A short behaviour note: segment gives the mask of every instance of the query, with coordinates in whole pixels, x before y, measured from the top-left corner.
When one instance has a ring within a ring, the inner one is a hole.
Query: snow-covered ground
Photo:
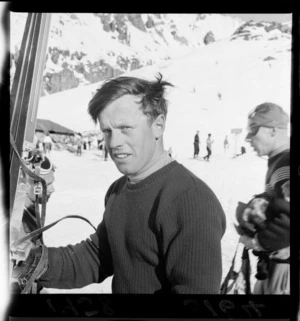
[[[121,175],[117,170],[114,164],[110,159],[105,162],[102,157],[102,152],[95,149],[83,151],[82,158],[66,151],[53,151],[51,157],[57,168],[55,174],[55,191],[52,195],[47,206],[47,214],[46,225],[66,215],[74,214],[83,216],[90,220],[93,225],[97,226],[101,221],[104,210],[104,196],[111,183]],[[220,201],[226,214],[227,222],[227,229],[222,241],[223,279],[229,269],[233,255],[237,245],[238,237],[233,224],[235,220],[235,211],[238,201],[246,202],[255,194],[263,191],[264,185],[264,178],[267,167],[267,160],[256,156],[248,147],[246,155],[234,158],[231,150],[213,154],[210,162],[204,162],[201,158],[205,155],[204,150],[200,149],[200,159],[192,159],[193,150],[191,141],[189,153],[184,156],[176,159],[183,164],[211,187]],[[92,227],[82,220],[74,219],[65,219],[43,234],[46,246],[64,246],[70,244],[75,244],[89,237],[93,232]],[[111,277],[101,284],[94,284],[81,289],[71,290],[43,289],[43,293],[63,293],[67,292],[76,293],[80,292],[97,293],[111,293]],[[253,265],[256,259],[252,258]]]

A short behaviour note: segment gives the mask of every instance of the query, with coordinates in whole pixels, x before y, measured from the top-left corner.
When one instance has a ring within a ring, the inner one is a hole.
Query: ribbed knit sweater
[[[266,228],[257,233],[257,239],[264,249],[270,251],[276,251],[284,248],[290,246],[290,218],[289,213],[285,212],[279,211],[274,207],[271,207],[271,209],[267,211],[267,223]],[[290,179],[290,150],[286,150],[268,159],[268,169],[265,182],[265,192],[270,198],[272,203],[277,199],[283,199],[282,185]]]
[[[225,231],[225,215],[219,202],[212,190],[202,181],[178,162],[173,161],[141,181],[135,184],[130,183],[124,175],[110,186],[105,199],[105,210],[103,220],[99,225],[96,233],[86,240],[78,244],[57,248],[49,248],[49,269],[41,279],[42,286],[60,288],[75,288],[102,281],[108,276],[113,275],[112,288],[112,293],[175,293],[198,294],[219,294],[222,270],[221,255],[221,239]]]

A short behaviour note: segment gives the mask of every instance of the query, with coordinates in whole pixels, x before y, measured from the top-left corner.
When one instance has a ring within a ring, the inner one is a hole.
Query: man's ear
[[[271,130],[271,135],[272,137],[276,136],[277,132],[277,128],[275,126],[274,128],[271,128],[270,132]]]
[[[162,114],[160,114],[154,121],[152,125],[152,126],[154,133],[155,139],[157,140],[162,136],[165,129],[165,116]]]

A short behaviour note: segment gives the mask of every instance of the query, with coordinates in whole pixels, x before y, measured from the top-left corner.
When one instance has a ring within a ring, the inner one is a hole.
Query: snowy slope
[[[192,138],[196,130],[200,129],[200,137],[203,142],[210,131],[215,138],[214,150],[222,150],[223,137],[230,132],[232,128],[245,128],[247,113],[256,105],[265,101],[272,101],[281,105],[290,113],[291,45],[290,39],[283,38],[279,40],[270,41],[264,38],[258,41],[245,41],[241,39],[234,41],[222,40],[194,50],[188,54],[156,65],[135,70],[124,74],[153,79],[159,71],[164,78],[174,84],[174,88],[170,89],[168,94],[169,106],[169,112],[165,140],[166,146],[171,146],[179,154],[191,153],[192,145],[187,144]],[[102,82],[93,84],[40,98],[39,118],[47,118],[62,124],[77,131],[91,130],[95,128],[87,113],[88,103],[96,89]],[[217,93],[222,94],[222,100],[218,98]],[[272,60],[267,59],[272,56]]]

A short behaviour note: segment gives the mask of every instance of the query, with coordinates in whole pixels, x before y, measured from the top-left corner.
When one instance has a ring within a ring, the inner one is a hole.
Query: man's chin
[[[117,167],[118,171],[122,174],[126,176],[130,176],[130,175],[129,171],[123,168],[121,168]]]
[[[119,162],[118,164],[118,162],[114,162],[119,172],[123,174],[124,175],[130,175],[130,171],[126,165]]]
[[[253,148],[253,150],[256,154],[257,156],[261,156],[260,151],[255,148]]]

